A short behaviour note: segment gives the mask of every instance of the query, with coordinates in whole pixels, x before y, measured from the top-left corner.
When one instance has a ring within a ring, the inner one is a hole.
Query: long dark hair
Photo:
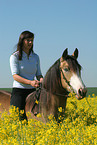
[[[20,35],[19,40],[17,46],[17,51],[19,51],[19,60],[22,60],[22,52],[23,48],[22,50],[23,44],[23,40],[29,38],[34,38],[34,34],[32,32],[28,31],[23,31]],[[32,50],[33,53],[33,44],[31,48],[29,51],[29,56]]]

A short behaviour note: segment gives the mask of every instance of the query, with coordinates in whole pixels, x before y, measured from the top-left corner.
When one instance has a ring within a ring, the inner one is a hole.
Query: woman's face
[[[32,48],[34,38],[26,38],[28,39],[24,39],[23,44],[23,50],[27,50],[31,49],[31,46]]]

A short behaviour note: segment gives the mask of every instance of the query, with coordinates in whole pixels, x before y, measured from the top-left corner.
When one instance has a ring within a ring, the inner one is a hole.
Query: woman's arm
[[[17,74],[14,74],[13,76],[14,80],[15,80],[21,83],[30,85],[36,88],[39,87],[39,81],[37,80],[29,80],[22,77]]]

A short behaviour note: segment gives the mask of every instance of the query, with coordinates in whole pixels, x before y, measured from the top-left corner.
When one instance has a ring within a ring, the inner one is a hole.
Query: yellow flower
[[[13,145],[11,144],[17,145],[21,144],[30,145],[47,145],[45,144],[52,145],[78,145],[76,144],[84,145],[82,144],[91,145],[89,144],[97,145],[97,105],[96,107],[97,101],[97,97],[95,94],[95,97],[87,97],[87,99],[91,106],[90,108],[86,100],[86,99],[84,99],[80,101],[76,101],[76,98],[68,98],[66,107],[65,118],[66,119],[62,118],[61,113],[59,113],[63,111],[62,107],[57,108],[59,111],[58,116],[61,122],[61,119],[64,119],[60,124],[55,120],[53,115],[49,115],[48,118],[50,119],[47,123],[43,123],[39,118],[38,120],[31,118],[29,118],[27,123],[26,124],[26,120],[20,121],[19,120],[18,115],[18,111],[14,106],[13,108],[8,111],[10,112],[5,111],[4,113],[0,114],[0,145],[9,145],[7,144]],[[41,116],[40,112],[37,116],[37,118]],[[21,113],[24,113],[23,109],[22,111],[21,109]]]
[[[57,118],[60,120],[64,119],[63,118],[61,115]]]
[[[95,97],[95,94],[92,94],[93,97]]]
[[[54,115],[50,114],[48,117],[49,120],[52,120],[54,117]]]
[[[64,111],[63,110],[62,107],[59,107],[58,110],[60,112]]]
[[[20,110],[20,114],[24,114],[24,110]]]
[[[34,102],[37,104],[39,104],[39,101],[37,100]]]
[[[37,115],[38,118],[41,118],[42,116],[39,112]]]

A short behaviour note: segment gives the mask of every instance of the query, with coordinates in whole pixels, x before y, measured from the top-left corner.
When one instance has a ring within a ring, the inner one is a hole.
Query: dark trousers
[[[36,90],[35,88],[31,89],[25,89],[17,88],[13,88],[12,91],[10,105],[11,105],[15,106],[19,108],[19,112],[20,110],[24,110],[24,114],[20,115],[19,114],[20,120],[22,120],[26,119],[27,121],[27,117],[25,112],[26,98],[29,94]]]

